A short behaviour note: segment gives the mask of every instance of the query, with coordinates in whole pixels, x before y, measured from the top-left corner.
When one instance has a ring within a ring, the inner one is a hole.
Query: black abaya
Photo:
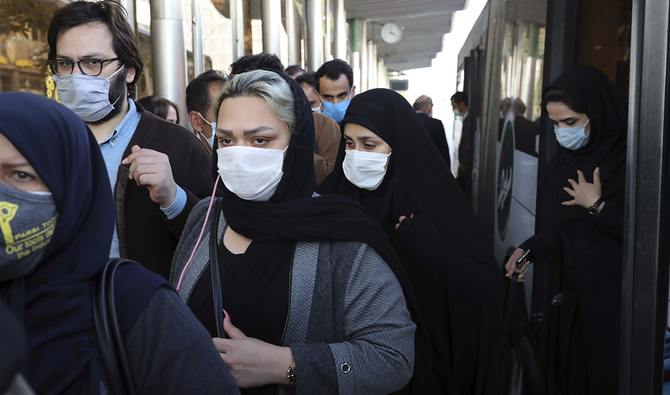
[[[549,185],[546,191],[548,199],[555,201],[556,217],[553,226],[527,240],[519,248],[532,250],[536,261],[562,251],[564,279],[559,328],[559,369],[558,380],[564,394],[617,393],[620,325],[620,302],[622,286],[622,266],[623,212],[625,193],[625,171],[627,128],[626,101],[616,87],[601,70],[591,67],[578,67],[565,73],[547,87],[567,94],[579,104],[590,120],[591,137],[587,145],[576,150],[561,148],[547,167]],[[577,170],[581,170],[587,182],[593,183],[593,172],[597,166],[600,170],[604,205],[598,216],[592,216],[582,206],[562,206],[560,202],[574,200],[562,189],[569,186],[568,179],[577,180]],[[580,388],[573,379],[570,367],[586,365],[588,377],[580,381],[584,388]]]
[[[433,350],[433,369],[440,376],[443,393],[464,394],[500,394],[501,382],[500,359],[502,344],[503,283],[499,268],[487,244],[479,222],[440,154],[426,133],[416,133],[422,126],[413,109],[402,96],[388,89],[374,89],[358,95],[353,99],[341,124],[342,131],[347,123],[356,123],[375,133],[391,146],[392,150],[387,172],[381,185],[373,191],[359,189],[346,179],[342,167],[345,145],[342,139],[334,171],[321,185],[317,192],[325,194],[342,194],[360,202],[382,226],[394,246],[411,281],[426,323]],[[400,216],[415,215],[404,220],[396,232],[395,226]]]

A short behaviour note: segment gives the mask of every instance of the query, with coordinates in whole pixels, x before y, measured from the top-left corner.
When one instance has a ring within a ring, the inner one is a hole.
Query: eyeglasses
[[[101,74],[105,63],[118,60],[120,59],[118,58],[103,59],[105,60],[90,58],[92,59],[84,59],[77,61],[61,60],[57,59],[57,60],[48,61],[52,72],[58,76],[68,75],[73,73],[75,64],[77,65],[82,74],[90,76],[97,76]]]

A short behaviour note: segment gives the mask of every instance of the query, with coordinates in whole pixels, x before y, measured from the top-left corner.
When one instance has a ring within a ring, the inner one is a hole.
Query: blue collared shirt
[[[132,99],[128,99],[128,112],[109,137],[100,143],[99,145],[107,170],[111,186],[113,192],[117,181],[117,177],[119,166],[123,158],[124,153],[135,132],[140,121],[141,115]],[[177,186],[177,193],[174,201],[169,207],[164,209],[160,207],[169,220],[181,213],[186,204],[187,198],[186,193],[181,187]],[[110,258],[115,257],[119,257],[119,242],[117,229],[115,225],[110,252]]]

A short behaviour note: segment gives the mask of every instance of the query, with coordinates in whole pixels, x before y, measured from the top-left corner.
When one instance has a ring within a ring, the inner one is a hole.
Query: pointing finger
[[[227,318],[223,320],[223,328],[230,338],[231,339],[242,339],[246,338],[245,334],[239,329],[233,325],[231,321]]]

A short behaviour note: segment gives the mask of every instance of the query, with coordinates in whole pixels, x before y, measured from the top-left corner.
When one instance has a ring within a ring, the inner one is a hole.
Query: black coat
[[[457,181],[469,200],[471,200],[471,186],[472,168],[472,149],[470,146],[470,116],[463,118],[461,138],[459,144],[458,151],[459,167],[457,175]]]
[[[450,154],[444,127],[441,121],[428,116],[422,112],[416,112],[419,119],[424,126],[430,137],[435,144],[448,167],[451,168]]]

